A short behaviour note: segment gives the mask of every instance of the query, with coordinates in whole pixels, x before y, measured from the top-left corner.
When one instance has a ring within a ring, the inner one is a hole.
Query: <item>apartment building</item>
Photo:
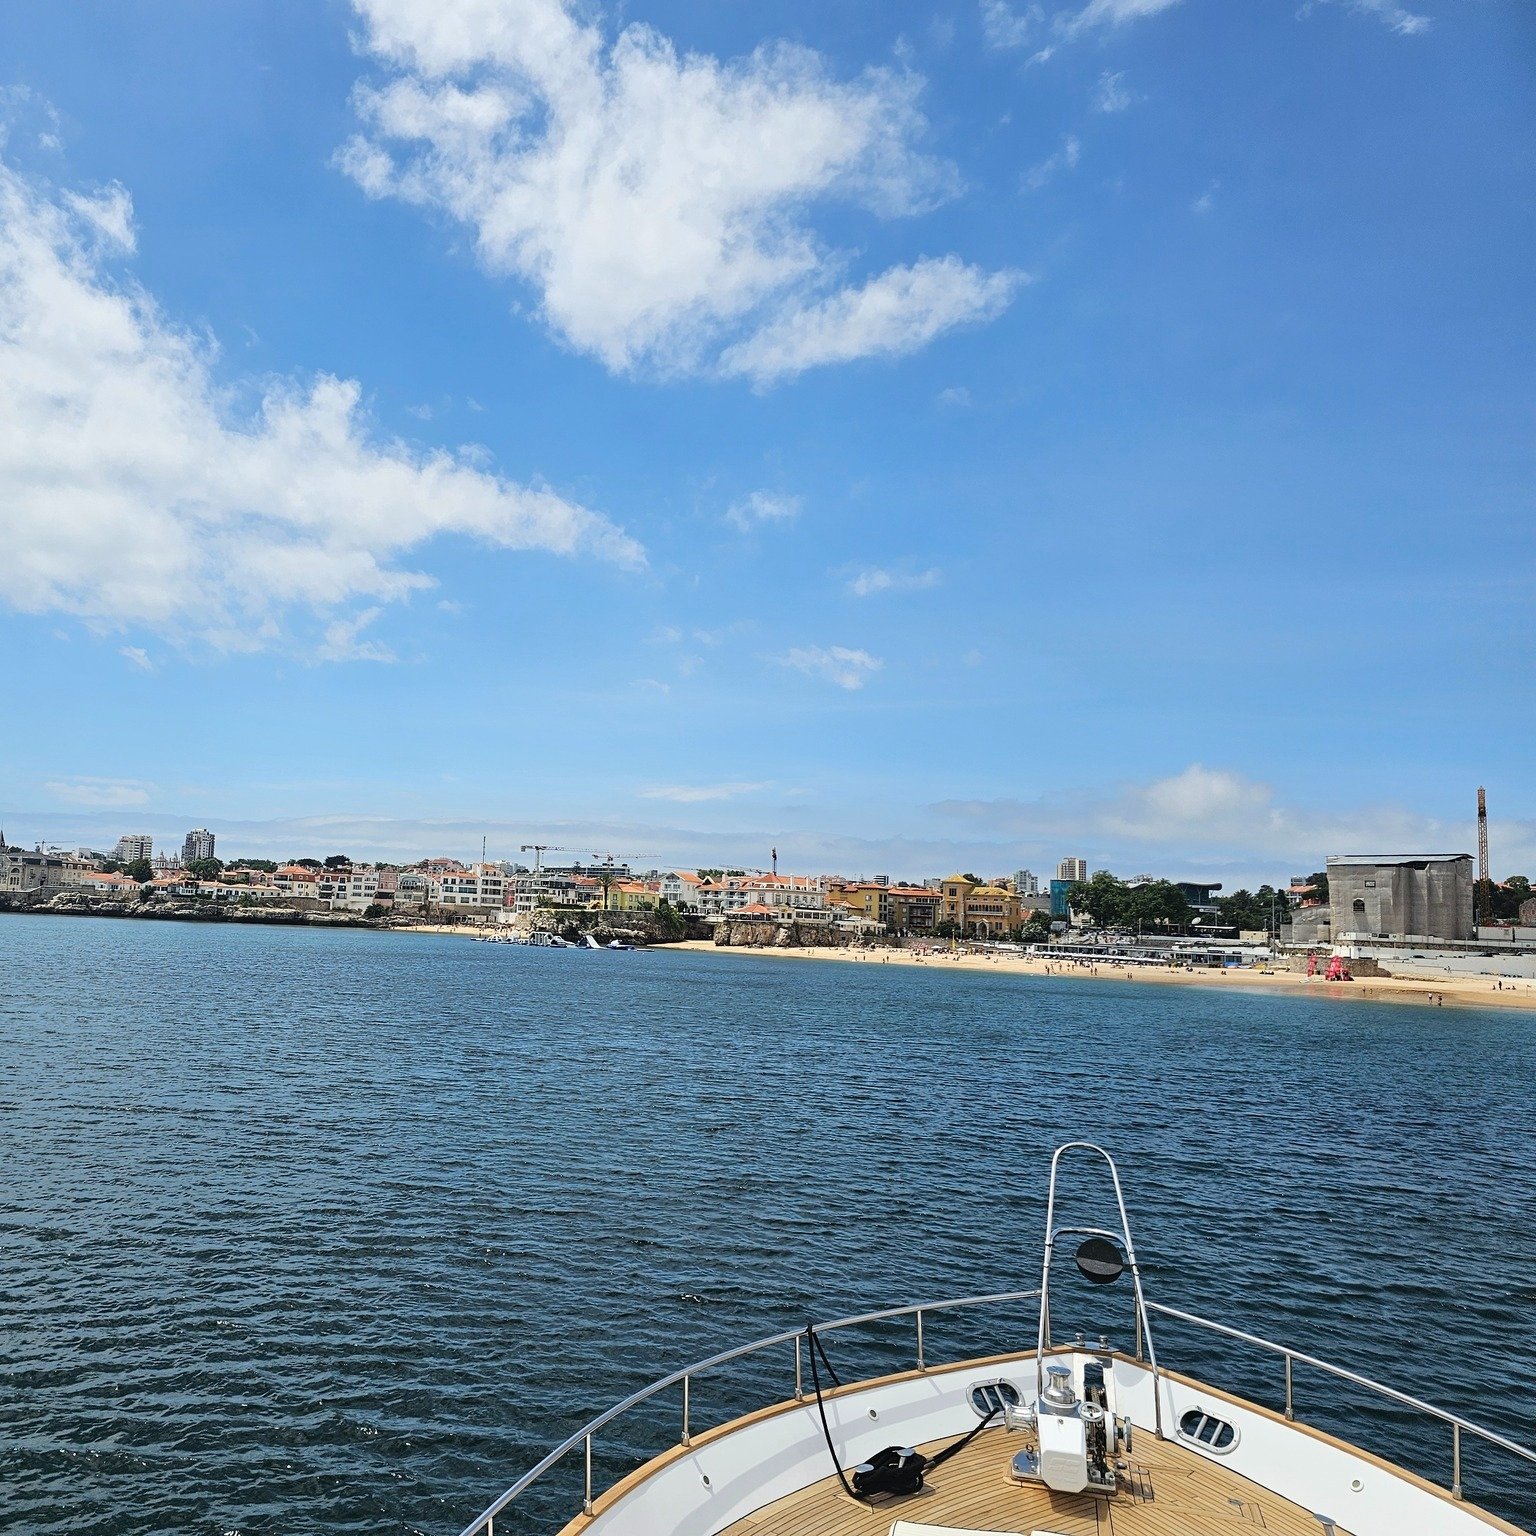
[[[215,857],[215,835],[207,829],[194,829],[187,832],[184,838],[182,848],[182,862],[186,866],[195,860],[207,860]]]
[[[497,864],[486,863],[453,870],[445,869],[430,878],[430,899],[432,903],[450,907],[501,908],[504,904],[507,892],[508,878]]]

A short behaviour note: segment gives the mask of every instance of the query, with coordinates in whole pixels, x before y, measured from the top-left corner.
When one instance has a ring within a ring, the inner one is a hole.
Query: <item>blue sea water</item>
[[[148,1533],[454,1533],[545,1449],[597,1411],[676,1364],[801,1322],[915,1300],[1037,1285],[1046,1165],[1054,1143],[1088,1136],[1118,1155],[1150,1295],[1345,1363],[1528,1443],[1536,1440],[1536,1177],[1536,1014],[1406,1007],[1140,984],[664,952],[617,954],[479,946],[463,938],[0,916],[0,1531],[84,1536]],[[1445,1480],[1450,1434],[1297,1370],[1299,1413]],[[1157,1336],[1163,1360],[1279,1404],[1278,1364],[1165,1325]],[[788,1352],[697,1387],[694,1426],[788,1392]],[[1032,1311],[929,1320],[930,1360],[1032,1341]],[[1529,1477],[1468,1444],[1467,1493],[1525,1526],[1536,1522]],[[1128,1295],[1088,1294],[1063,1267],[1053,1320],[1130,1342]],[[599,1444],[600,1481],[676,1437],[674,1399]],[[906,1325],[828,1344],[847,1371],[904,1368],[913,1343]],[[576,1467],[555,1476],[497,1530],[553,1531],[574,1508]]]

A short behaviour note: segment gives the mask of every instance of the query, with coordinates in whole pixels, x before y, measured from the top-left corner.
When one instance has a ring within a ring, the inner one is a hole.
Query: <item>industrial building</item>
[[[1335,943],[1351,935],[1384,938],[1421,938],[1463,942],[1474,937],[1473,897],[1474,881],[1472,856],[1467,854],[1335,855],[1327,858],[1331,931]]]

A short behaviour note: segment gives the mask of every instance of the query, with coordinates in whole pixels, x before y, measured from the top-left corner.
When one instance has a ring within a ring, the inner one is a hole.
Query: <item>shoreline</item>
[[[660,949],[793,960],[821,960],[842,964],[923,966],[930,969],[1048,977],[1080,981],[1107,980],[1165,986],[1190,986],[1231,991],[1250,991],[1438,1007],[1474,1007],[1536,1010],[1536,981],[1460,976],[1437,978],[1399,976],[1366,978],[1350,982],[1330,982],[1287,971],[1213,969],[1181,970],[1157,967],[1117,967],[1113,963],[1077,964],[1012,955],[953,952],[937,947],[925,954],[910,950],[719,946],[708,940],[686,940],[655,947]]]
[[[888,948],[749,946],[718,945],[708,939],[688,939],[644,944],[643,949],[864,965],[881,964],[1085,981],[1106,980],[1155,985],[1299,995],[1433,1007],[1476,1007],[1536,1011],[1536,980],[1457,975],[1369,977],[1350,982],[1332,982],[1291,971],[1272,971],[1261,968],[1183,970],[1161,967],[1123,967],[1109,961],[1074,963],[1009,954],[947,950],[938,942],[928,951]],[[213,914],[92,909],[55,911],[31,907],[0,907],[0,915],[113,918],[118,920],[196,923],[238,927],[314,927],[336,932],[425,934],[473,939],[487,931],[481,925],[424,923],[399,924],[314,913]]]

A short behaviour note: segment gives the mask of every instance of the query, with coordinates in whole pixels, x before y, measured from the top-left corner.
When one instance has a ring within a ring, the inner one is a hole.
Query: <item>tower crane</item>
[[[520,846],[519,852],[533,851],[535,855],[535,864],[534,873],[538,875],[541,871],[541,863],[542,853],[547,851],[566,852],[579,852],[577,849],[561,847],[554,845],[527,844]]]

